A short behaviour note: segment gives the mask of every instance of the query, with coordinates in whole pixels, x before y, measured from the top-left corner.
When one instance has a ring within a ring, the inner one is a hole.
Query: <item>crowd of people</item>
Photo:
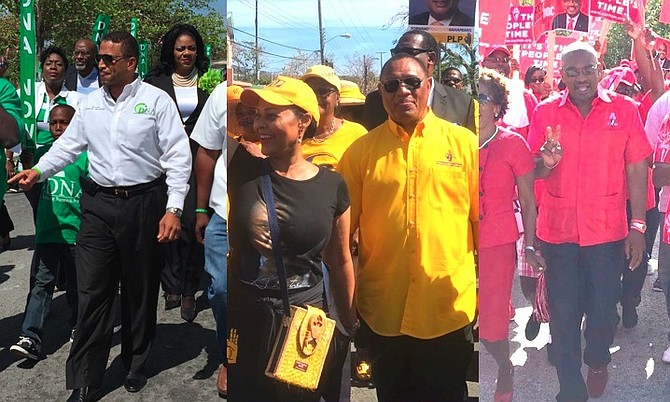
[[[558,373],[558,402],[575,402],[603,396],[607,387],[610,350],[617,326],[635,328],[648,262],[659,226],[658,288],[664,292],[670,318],[670,226],[665,222],[670,182],[670,95],[666,91],[664,53],[657,54],[644,26],[625,25],[635,46],[634,57],[606,70],[602,55],[586,42],[571,43],[561,52],[559,76],[551,78],[541,66],[531,66],[519,80],[511,50],[499,44],[482,49],[476,97],[463,88],[463,72],[454,66],[441,71],[439,43],[426,30],[408,30],[398,40],[381,70],[377,89],[366,95],[327,65],[310,66],[300,77],[278,76],[266,86],[218,85],[210,95],[198,88],[198,79],[210,66],[197,28],[181,23],[163,35],[160,63],[141,81],[137,75],[138,43],[128,32],[110,32],[99,45],[86,37],[76,42],[72,62],[57,45],[40,52],[41,80],[36,86],[37,131],[32,139],[24,132],[18,96],[11,82],[0,78],[0,144],[20,156],[24,170],[10,173],[9,185],[20,184],[32,209],[36,243],[23,322],[10,351],[20,358],[39,360],[54,289],[64,289],[71,312],[71,349],[66,365],[66,387],[73,390],[68,402],[97,400],[108,360],[116,315],[120,313],[125,390],[138,393],[147,383],[146,364],[155,334],[161,284],[165,310],[178,309],[184,322],[196,320],[195,296],[205,272],[222,360],[217,383],[220,395],[239,402],[348,400],[352,378],[373,382],[379,401],[468,401],[467,373],[478,366],[473,344],[479,340],[497,364],[496,392],[479,398],[501,402],[514,400],[514,367],[510,360],[509,326],[514,278],[517,272],[522,292],[535,309],[524,329],[527,339],[534,339],[542,321],[549,321],[551,336],[547,357]],[[326,342],[314,389],[276,375],[278,352],[297,347],[293,376],[308,375],[307,358]],[[293,341],[288,325],[300,307],[306,315]],[[0,234],[3,244],[12,226],[5,209],[0,210]],[[326,336],[328,319],[335,320],[332,337]],[[356,349],[356,361],[350,362],[352,341]],[[661,359],[670,364],[670,346]],[[586,380],[581,373],[582,361],[588,366]]]
[[[30,274],[30,286],[21,328],[17,328],[18,341],[9,348],[16,357],[37,361],[42,358],[42,343],[49,335],[44,330],[55,289],[65,290],[71,313],[71,348],[65,367],[67,388],[73,390],[67,401],[98,401],[109,355],[116,320],[121,322],[121,359],[127,373],[123,383],[127,392],[138,392],[147,384],[147,361],[156,330],[159,288],[162,282],[166,310],[180,307],[181,318],[190,323],[196,318],[195,297],[204,270],[209,274],[207,294],[216,320],[220,351],[224,362],[226,325],[226,227],[220,221],[226,213],[225,134],[226,106],[223,100],[226,84],[221,82],[210,95],[198,87],[198,80],[210,67],[199,30],[188,24],[178,24],[163,35],[160,62],[142,81],[136,74],[140,52],[137,41],[129,32],[115,31],[104,36],[99,44],[86,37],[76,42],[72,55],[73,66],[65,51],[54,44],[40,53],[41,79],[35,87],[36,132],[32,137],[26,134],[20,111],[19,95],[10,81],[1,78],[3,100],[0,115],[4,147],[19,154],[23,170],[9,173],[9,184],[19,184],[31,206],[35,225],[35,247]],[[218,392],[225,395],[227,374],[222,364],[217,381]]]

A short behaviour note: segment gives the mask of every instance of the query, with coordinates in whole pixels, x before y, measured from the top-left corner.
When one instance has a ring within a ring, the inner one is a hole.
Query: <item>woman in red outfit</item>
[[[480,339],[498,365],[497,387],[494,396],[494,402],[512,401],[513,391],[513,367],[509,359],[509,329],[508,308],[516,263],[516,252],[515,243],[519,235],[513,208],[513,201],[518,193],[526,236],[525,256],[527,262],[537,269],[543,269],[545,263],[534,252],[536,213],[533,189],[534,174],[534,162],[527,144],[521,135],[498,126],[508,107],[507,92],[503,76],[493,70],[483,69],[479,79],[480,127],[479,147],[480,151],[480,179],[479,298]]]

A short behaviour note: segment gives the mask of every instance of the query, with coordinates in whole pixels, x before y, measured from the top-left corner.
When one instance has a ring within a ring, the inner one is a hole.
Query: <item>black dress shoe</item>
[[[98,390],[92,387],[84,387],[80,388],[74,389],[72,393],[66,402],[91,402],[99,400],[100,396]]]
[[[142,373],[138,373],[130,372],[126,377],[124,383],[124,387],[127,391],[133,393],[138,392],[147,384],[147,379],[146,375]]]
[[[181,299],[181,317],[187,322],[193,322],[196,316],[196,309],[195,300],[194,296],[187,296],[183,295]]]
[[[165,296],[165,311],[170,310],[179,307],[181,304],[181,295],[175,294],[170,294],[166,293]]]

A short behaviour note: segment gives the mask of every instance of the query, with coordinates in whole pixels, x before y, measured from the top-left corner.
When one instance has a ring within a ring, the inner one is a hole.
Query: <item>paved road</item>
[[[649,275],[644,285],[641,304],[638,308],[639,322],[635,328],[625,329],[619,326],[611,351],[612,361],[609,367],[609,381],[604,394],[596,400],[606,402],[661,402],[670,401],[670,365],[661,362],[662,353],[668,346],[667,335],[670,328],[667,317],[663,293],[652,291],[652,285],[657,275]],[[532,342],[527,342],[524,333],[525,325],[532,309],[530,304],[524,299],[517,279],[513,289],[513,302],[516,307],[515,320],[510,325],[512,361],[515,366],[515,402],[528,402],[553,401],[558,391],[558,385],[555,368],[547,362],[546,345],[548,341],[548,324],[542,324],[540,335]],[[482,401],[491,401],[494,392],[497,366],[489,354],[482,350],[480,358],[480,389]],[[584,365],[582,372],[586,377],[586,369]],[[653,257],[657,259],[657,246]]]

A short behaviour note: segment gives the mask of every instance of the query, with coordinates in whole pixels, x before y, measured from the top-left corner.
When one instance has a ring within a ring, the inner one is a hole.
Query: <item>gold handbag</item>
[[[271,183],[269,163],[264,159],[262,180],[271,238],[284,310],[281,325],[265,371],[265,375],[288,384],[313,391],[317,389],[335,327],[335,321],[328,318],[323,310],[312,306],[306,308],[290,305],[288,294],[287,278],[280,246],[279,229]]]
[[[268,376],[295,386],[312,390],[316,390],[318,386],[335,328],[335,321],[327,317],[323,310],[307,305],[307,309],[296,306],[291,306],[291,317],[283,316],[281,328],[270,357],[265,373]]]

